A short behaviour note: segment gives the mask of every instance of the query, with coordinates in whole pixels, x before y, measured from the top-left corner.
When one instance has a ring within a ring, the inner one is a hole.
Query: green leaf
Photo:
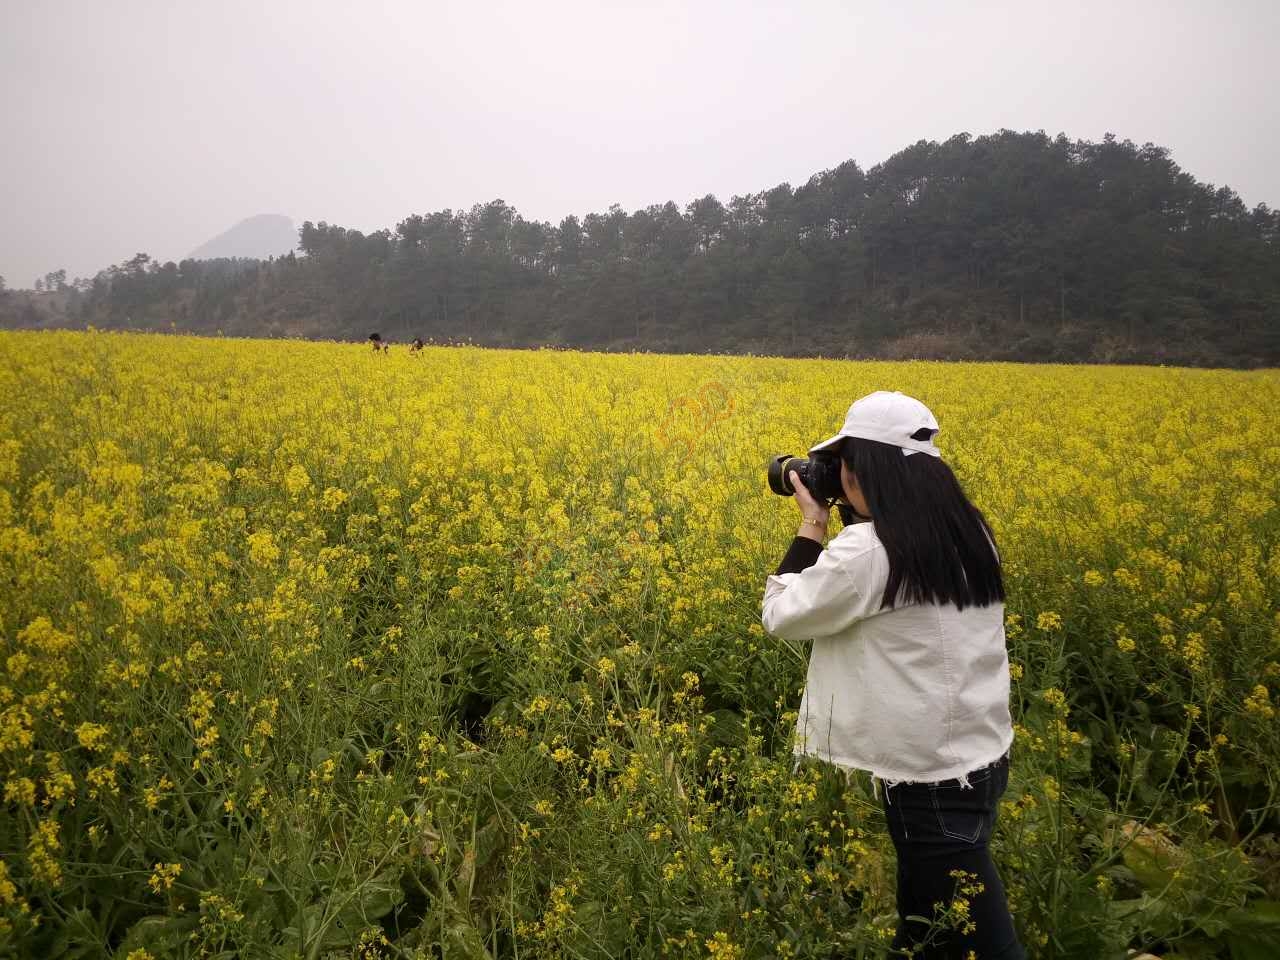
[[[484,945],[482,936],[475,926],[455,913],[455,918],[444,927],[443,948],[444,960],[490,960],[489,955]]]
[[[88,909],[80,908],[71,912],[58,930],[57,935],[53,942],[52,954],[70,960],[80,957],[98,956],[106,939],[104,931],[100,930],[93,914]]]
[[[1243,908],[1230,911],[1227,915],[1228,927],[1224,939],[1229,949],[1231,960],[1273,960],[1280,955],[1280,901],[1257,901]]]
[[[1130,869],[1147,892],[1159,892],[1171,882],[1174,870],[1186,861],[1186,852],[1164,836],[1149,828],[1143,828],[1135,822],[1129,821],[1136,834],[1132,839],[1126,839],[1120,830],[1116,830],[1116,842],[1125,844],[1122,854],[1124,865]]]
[[[284,929],[284,935],[289,941],[302,943],[304,953],[313,950],[321,951],[346,948],[354,946],[363,927],[358,925],[352,930],[341,925],[341,918],[328,914],[327,909],[329,905],[326,900],[308,904],[297,914],[295,923]]]
[[[713,746],[728,747],[744,744],[746,737],[745,726],[742,716],[736,711],[725,707],[711,712],[708,716],[713,721],[708,731],[707,738]]]
[[[311,767],[316,767],[332,756],[331,751],[325,747],[317,747],[312,752],[309,759]]]
[[[153,915],[144,917],[133,924],[115,950],[115,954],[122,957],[135,950],[144,948],[159,957],[177,951],[198,923],[199,914],[184,916]]]
[[[356,899],[342,911],[339,918],[345,923],[364,927],[386,915],[404,899],[404,892],[400,884],[398,873],[389,871],[363,884]]]
[[[1136,898],[1109,901],[1104,904],[1103,911],[1111,920],[1123,941],[1127,942],[1137,936],[1139,931],[1160,928],[1178,923],[1175,911],[1165,901],[1143,894]]]

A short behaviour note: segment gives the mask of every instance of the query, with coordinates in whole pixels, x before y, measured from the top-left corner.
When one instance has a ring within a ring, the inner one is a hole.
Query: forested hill
[[[376,330],[387,340],[432,339],[509,346],[556,345],[596,349],[1082,362],[1138,362],[1244,367],[1280,365],[1280,212],[1261,205],[1250,211],[1231,189],[1202,184],[1175,164],[1166,149],[1105,137],[1100,143],[1003,131],[976,139],[961,133],[944,142],[921,141],[865,172],[853,160],[817,174],[797,189],[785,184],[724,202],[713,196],[629,212],[618,207],[553,223],[526,220],[502,201],[408,217],[392,229],[367,234],[320,222],[301,226],[301,255],[266,261],[214,260],[159,264],[142,254],[76,285],[58,281],[52,294],[9,293],[0,306],[6,325],[66,325],[362,340]]]

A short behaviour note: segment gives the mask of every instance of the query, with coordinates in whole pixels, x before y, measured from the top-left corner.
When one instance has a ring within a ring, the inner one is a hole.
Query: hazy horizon
[[[247,217],[271,213],[369,231],[392,227],[407,215],[503,199],[527,218],[553,222],[620,204],[627,210],[714,194],[722,199],[808,178],[851,158],[866,170],[916,141],[1014,128],[1098,141],[1106,134],[1167,147],[1180,167],[1202,181],[1234,188],[1248,206],[1280,204],[1280,127],[1270,97],[1269,47],[1280,32],[1280,5],[1242,1],[1217,8],[1143,1],[1118,10],[1094,1],[1071,9],[1000,2],[968,7],[820,4],[799,8],[761,4],[529,5],[492,4],[481,10],[386,4],[375,9],[293,3],[261,7],[238,2],[201,10],[139,1],[106,7],[78,1],[4,10],[0,72],[8,150],[0,155],[1,274],[10,287],[25,287],[51,269],[87,277],[140,251],[162,260],[179,259]]]

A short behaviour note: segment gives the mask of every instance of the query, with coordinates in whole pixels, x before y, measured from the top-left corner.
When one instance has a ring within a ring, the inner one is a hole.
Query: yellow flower
[[[295,496],[311,485],[311,479],[305,467],[295,464],[289,468],[284,478],[284,485],[290,496]]]
[[[269,567],[277,561],[281,554],[273,535],[270,531],[259,531],[252,534],[247,538],[249,546],[249,557],[254,564],[265,567]]]
[[[89,794],[91,799],[97,798],[101,790],[114,795],[120,793],[116,778],[116,771],[112,768],[104,766],[94,766],[86,773],[86,781],[90,785]]]
[[[153,872],[148,882],[152,890],[157,893],[171,889],[182,868],[181,863],[155,863]]]
[[[22,806],[34,806],[36,793],[35,783],[27,777],[19,777],[5,782],[4,799],[6,803],[15,803]]]
[[[576,755],[573,750],[562,745],[551,753],[552,759],[559,763],[568,763],[576,759]]]
[[[1265,685],[1259,684],[1254,687],[1251,695],[1244,700],[1244,707],[1247,712],[1269,720],[1275,716],[1275,708],[1271,705],[1269,690]]]
[[[41,616],[34,620],[18,634],[18,640],[30,650],[36,651],[47,657],[56,657],[67,651],[74,643],[74,638],[70,635],[55,629],[49,617]]]
[[[1204,643],[1202,634],[1195,632],[1191,632],[1184,638],[1182,653],[1183,657],[1194,670],[1203,670],[1206,666],[1207,649]]]
[[[17,887],[10,879],[6,863],[0,858],[0,906],[14,906],[21,900],[17,895]]]
[[[1129,570],[1124,567],[1118,567],[1113,571],[1112,575],[1116,582],[1127,589],[1135,592],[1141,588],[1141,580]]]
[[[531,717],[545,712],[553,705],[553,701],[548,696],[541,694],[537,694],[531,701],[522,712],[524,716]]]
[[[7,658],[6,663],[7,672],[12,680],[21,680],[30,668],[33,662],[31,657],[24,651],[18,651]]]
[[[102,745],[109,732],[108,728],[104,725],[88,722],[84,722],[77,727],[76,734],[81,745],[87,749],[94,750],[102,749]]]
[[[62,847],[58,836],[59,824],[51,820],[42,820],[28,841],[28,860],[33,880],[52,886],[58,886],[61,882],[61,867],[54,856]]]
[[[739,960],[744,955],[742,947],[732,942],[728,933],[721,931],[716,931],[711,938],[706,939],[705,944],[709,956],[721,960]]]
[[[1056,631],[1061,629],[1063,621],[1061,617],[1058,613],[1051,611],[1038,613],[1036,625],[1038,629],[1046,631]]]
[[[1066,713],[1067,703],[1066,697],[1063,691],[1055,687],[1050,687],[1042,692],[1042,698],[1060,712]]]

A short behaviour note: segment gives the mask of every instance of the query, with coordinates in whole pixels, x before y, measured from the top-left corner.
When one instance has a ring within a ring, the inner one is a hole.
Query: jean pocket
[[[930,791],[939,829],[943,835],[949,838],[971,844],[980,842],[989,837],[991,826],[990,795],[991,777],[984,777],[980,779],[971,779],[972,789],[963,789],[955,785],[935,788]]]

